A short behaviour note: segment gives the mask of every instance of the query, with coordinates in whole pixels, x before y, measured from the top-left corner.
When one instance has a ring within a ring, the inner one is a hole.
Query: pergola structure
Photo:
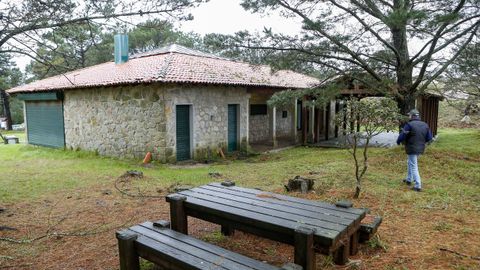
[[[307,104],[311,97],[306,96],[298,100],[292,100],[292,103],[287,108],[267,107],[265,115],[265,122],[263,122],[267,131],[267,139],[258,143],[252,142],[249,144],[258,148],[258,145],[267,145],[274,148],[295,144],[315,144],[335,139],[339,137],[340,127],[335,124],[335,115],[342,110],[345,105],[345,100],[352,96],[359,98],[374,97],[380,97],[385,96],[378,92],[369,90],[361,85],[355,84],[350,78],[347,83],[343,82],[347,87],[341,91],[337,99],[331,101],[326,105],[321,107]],[[431,129],[434,136],[438,135],[437,134],[438,112],[439,102],[443,97],[433,94],[424,94],[417,99],[416,103],[416,107],[420,112],[423,121],[427,122]],[[282,91],[281,89],[263,89],[258,88],[248,90],[250,96],[249,100],[249,104],[266,104],[266,102],[275,92]],[[284,130],[280,134],[279,130],[282,113],[288,110],[288,116],[291,113],[292,117],[288,117],[288,130]],[[360,127],[357,122],[357,126],[349,125],[359,131]],[[251,126],[249,131],[253,132],[253,126]],[[343,78],[337,78],[338,81]]]
[[[330,103],[323,107],[308,106],[301,106],[301,111],[299,107],[295,111],[301,114],[295,118],[301,122],[299,133],[301,134],[301,143],[305,145],[309,143],[318,143],[322,141],[327,141],[333,138],[338,138],[339,134],[339,127],[334,123],[335,115],[341,110],[344,105],[344,100],[352,96],[359,98],[374,97],[382,97],[382,94],[368,89],[358,84],[348,83],[348,87],[340,91],[340,96],[335,100],[331,100]],[[422,119],[430,126],[433,136],[437,136],[439,102],[444,97],[431,93],[427,93],[420,96],[416,101],[416,107],[420,112]],[[310,98],[304,97],[303,103]],[[356,129],[360,131],[360,126],[357,125]]]

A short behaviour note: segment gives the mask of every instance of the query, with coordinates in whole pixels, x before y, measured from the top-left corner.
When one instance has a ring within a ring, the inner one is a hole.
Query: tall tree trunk
[[[406,25],[407,25],[406,18],[399,18],[399,21],[390,25],[390,30],[392,35],[393,45],[398,52],[397,69],[396,68],[398,94],[397,99],[398,106],[402,114],[407,114],[411,109],[415,108],[415,104],[416,94],[414,89],[410,89],[413,83],[413,68],[410,59],[408,47],[408,41]],[[403,0],[394,0],[394,10],[400,14],[408,12],[408,8]]]
[[[415,108],[415,105],[416,97],[414,93],[406,92],[405,92],[401,98],[397,98],[398,107],[400,108],[402,114],[406,115],[409,111]]]
[[[3,105],[3,109],[5,114],[5,116],[7,119],[7,130],[12,130],[12,121],[10,109],[9,103],[9,99],[7,94],[6,94],[5,90],[0,90],[0,94]]]

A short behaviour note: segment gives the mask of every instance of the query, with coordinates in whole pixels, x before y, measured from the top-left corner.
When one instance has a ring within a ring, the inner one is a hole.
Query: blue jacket
[[[397,145],[405,141],[405,150],[408,155],[416,155],[423,154],[425,147],[426,143],[431,141],[433,137],[430,129],[427,124],[419,119],[413,119],[405,124],[397,139]]]

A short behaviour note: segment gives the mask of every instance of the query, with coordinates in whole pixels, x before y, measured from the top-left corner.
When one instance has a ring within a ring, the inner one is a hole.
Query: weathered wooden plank
[[[212,196],[210,196],[203,194],[186,191],[181,195],[185,195],[189,199],[194,198],[212,203],[218,204],[224,206],[228,206],[230,210],[233,214],[236,211],[243,210],[255,215],[262,215],[257,219],[262,219],[263,216],[269,219],[274,218],[290,222],[298,227],[300,225],[306,225],[310,226],[314,228],[318,231],[330,233],[328,232],[336,233],[347,233],[347,226],[306,218],[302,218],[298,216],[298,219],[292,218],[294,216],[283,212],[271,210],[244,203],[236,202],[230,200],[219,198],[212,199]]]
[[[270,227],[266,228],[257,226],[256,223],[243,223],[237,220],[233,221],[219,216],[201,211],[195,209],[187,208],[187,212],[189,216],[195,217],[203,220],[217,224],[229,226],[234,226],[235,230],[236,230],[255,235],[275,241],[291,245],[294,243],[293,234],[289,228],[279,227],[280,231],[278,230],[272,230]],[[328,245],[330,242],[323,244]]]
[[[379,227],[382,221],[382,217],[376,215],[371,223],[363,224],[362,223],[359,229],[359,242],[362,243],[368,241],[375,234]]]
[[[226,199],[230,199],[234,201],[242,202],[258,206],[262,208],[266,208],[300,216],[308,217],[314,219],[322,220],[322,221],[340,224],[348,226],[352,224],[353,219],[349,219],[336,216],[329,213],[334,211],[326,210],[324,213],[322,208],[320,211],[315,211],[303,209],[298,207],[293,207],[287,203],[278,203],[266,200],[264,200],[258,196],[248,195],[242,195],[232,194],[229,192],[221,192],[217,190],[201,186],[203,187],[195,188],[191,189],[190,191],[209,195]]]
[[[254,213],[250,211],[236,208],[221,204],[199,199],[190,196],[184,203],[184,204],[187,209],[192,209],[200,212],[207,213],[217,216],[227,221],[239,222],[246,224],[251,224],[262,229],[280,233],[289,234],[293,235],[293,231],[300,225],[304,225],[316,230],[314,235],[318,238],[317,242],[328,246],[335,242],[346,233],[340,233],[336,231],[318,228],[313,226],[285,220],[259,213]]]
[[[178,270],[176,269],[187,270],[219,269],[227,269],[220,265],[208,262],[192,255],[185,251],[166,245],[148,237],[141,235],[135,242],[135,247],[138,254],[143,258],[156,264],[164,267],[167,269]]]
[[[340,208],[330,204],[330,207],[317,206],[313,205],[308,205],[300,203],[293,203],[280,197],[284,195],[256,190],[252,190],[255,192],[247,192],[231,189],[224,189],[217,186],[209,185],[205,185],[198,188],[207,189],[235,196],[238,196],[255,199],[261,201],[287,206],[291,208],[298,209],[306,210],[307,211],[320,212],[341,218],[349,220],[354,220],[358,218],[359,214],[345,212]]]
[[[316,217],[320,213],[324,215],[329,220],[335,220],[342,219],[347,223],[337,222],[343,224],[349,224],[358,225],[361,219],[361,215],[341,212],[337,210],[328,209],[324,208],[307,205],[299,204],[294,204],[284,200],[277,198],[277,194],[270,195],[266,193],[252,194],[237,191],[228,189],[223,189],[208,185],[209,186],[205,186],[197,187],[202,189],[209,190],[222,194],[226,194],[237,197],[251,199],[256,201],[261,202],[277,205],[282,208],[285,207],[291,211],[307,216]],[[320,220],[323,218],[319,216]]]
[[[241,186],[227,187],[222,186],[218,183],[214,182],[205,186],[213,186],[222,188],[226,190],[232,190],[251,194],[258,195],[269,195],[273,196],[277,200],[281,200],[289,202],[296,204],[307,205],[323,208],[335,210],[340,212],[353,214],[358,215],[364,213],[364,209],[354,208],[341,208],[337,207],[333,204],[323,202],[319,201],[309,200],[291,196],[255,189],[240,187]]]
[[[347,230],[348,226],[332,222],[315,219],[305,216],[297,215],[267,208],[263,207],[258,207],[258,205],[254,203],[243,202],[240,200],[229,199],[225,199],[221,197],[215,197],[211,195],[192,191],[190,190],[186,190],[178,193],[190,198],[193,197],[211,202],[229,206],[237,209],[241,209],[246,210],[253,213],[257,213],[267,215],[271,217],[275,217],[290,221],[299,223],[297,226],[301,224],[306,224],[319,228],[342,232]]]
[[[162,245],[168,246],[186,252],[191,255],[198,258],[200,261],[204,261],[213,264],[215,264],[227,269],[257,269],[254,264],[247,265],[231,260],[229,251],[225,250],[220,254],[216,254],[212,252],[205,247],[201,248],[191,245],[180,240],[188,236],[177,238],[171,237],[157,232],[146,227],[137,225],[130,228],[130,230],[134,231],[141,235],[162,243]]]
[[[153,231],[164,236],[176,239],[180,241],[193,247],[208,251],[218,256],[224,257],[228,257],[228,259],[252,268],[252,269],[265,270],[270,270],[277,269],[279,268],[263,263],[259,262],[253,259],[247,257],[224,249],[220,247],[214,245],[186,235],[184,235],[173,230],[156,228],[151,222],[145,222],[139,225]]]
[[[282,200],[296,204],[308,205],[323,208],[336,210],[340,212],[353,214],[360,215],[365,214],[365,210],[357,208],[341,208],[331,204],[317,201],[308,200],[300,198],[279,194],[253,189],[245,188],[237,186],[231,187],[225,187],[218,183],[210,183],[209,186],[213,186],[223,188],[229,190],[234,190],[238,191],[257,195],[260,194],[270,195],[278,199]]]

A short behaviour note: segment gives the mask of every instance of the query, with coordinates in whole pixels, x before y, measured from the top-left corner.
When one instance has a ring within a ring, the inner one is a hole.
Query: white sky
[[[212,0],[200,6],[191,12],[195,20],[182,23],[181,30],[186,31],[191,31],[203,34],[212,33],[231,34],[243,30],[247,30],[252,32],[257,31],[262,31],[264,27],[271,28],[276,32],[288,34],[295,34],[299,33],[301,29],[301,25],[299,21],[295,22],[293,18],[286,19],[278,14],[272,14],[268,16],[264,16],[259,14],[253,14],[249,11],[246,11],[240,6],[241,0]]]
[[[277,14],[272,14],[267,16],[258,14],[253,14],[245,10],[240,6],[241,0],[211,0],[194,9],[190,10],[191,14],[194,16],[194,20],[190,21],[177,23],[178,27],[185,32],[195,32],[203,35],[210,33],[232,34],[242,30],[247,30],[251,32],[262,31],[264,27],[271,28],[276,32],[294,35],[300,32],[301,26],[300,21],[295,22],[293,18],[286,19]],[[14,59],[18,67],[24,70],[26,65],[32,60],[27,57],[15,57]]]

